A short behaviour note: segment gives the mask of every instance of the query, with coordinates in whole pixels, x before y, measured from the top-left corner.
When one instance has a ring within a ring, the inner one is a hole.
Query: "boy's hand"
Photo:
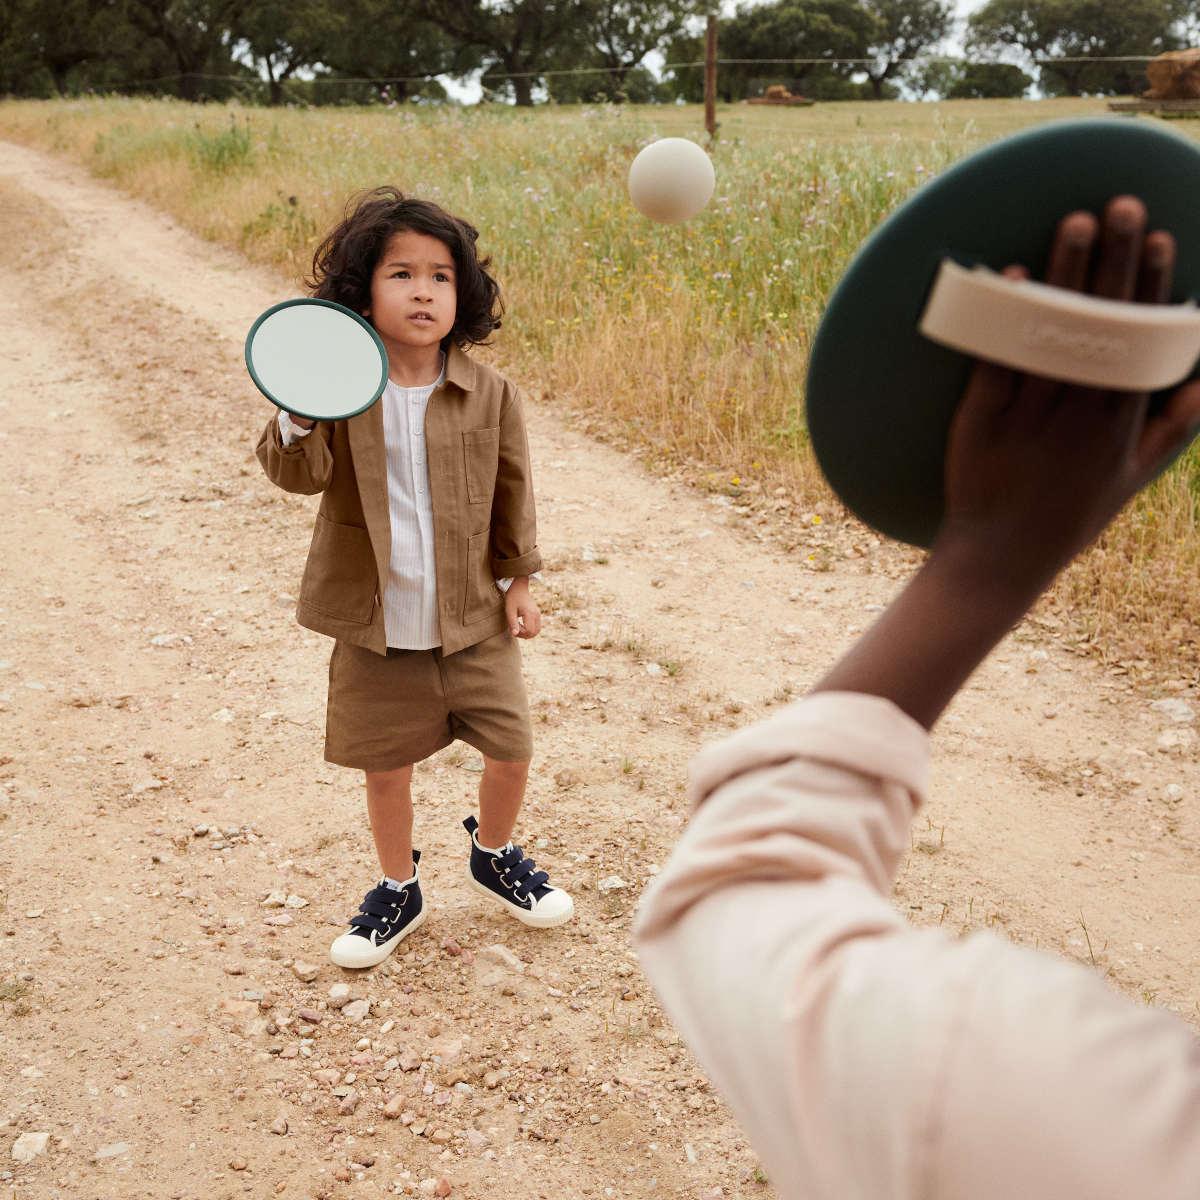
[[[1071,386],[981,363],[976,368],[950,431],[946,460],[946,518],[933,551],[990,565],[989,572],[1023,593],[1040,591],[1073,556],[1095,539],[1126,503],[1184,447],[1200,423],[1200,382],[1180,386],[1160,413],[1148,417],[1149,396]],[[1091,213],[1073,212],[1059,223],[1046,282],[1110,299],[1163,303],[1169,299],[1175,252],[1174,238],[1161,230],[1145,236],[1146,210],[1140,199],[1122,195],[1109,202],[1101,225]],[[1023,277],[1021,268],[1008,268],[1006,275]]]
[[[312,420],[307,419],[288,413],[289,420],[292,424],[305,429],[312,428],[316,422]]]
[[[514,579],[505,596],[505,607],[509,631],[512,636],[529,639],[537,636],[541,628],[541,615],[538,607],[531,597],[527,576]]]

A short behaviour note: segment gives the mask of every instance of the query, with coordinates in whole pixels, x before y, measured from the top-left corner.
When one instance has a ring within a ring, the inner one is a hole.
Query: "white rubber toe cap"
[[[564,924],[572,918],[574,913],[574,905],[572,897],[562,889],[554,888],[539,900],[535,900],[527,923],[540,927],[550,927]]]
[[[374,966],[386,959],[407,936],[422,925],[426,918],[426,910],[422,909],[418,915],[401,933],[380,945],[375,944],[374,937],[368,938],[350,932],[344,933],[335,939],[330,947],[330,958],[336,966],[351,969],[361,969]]]

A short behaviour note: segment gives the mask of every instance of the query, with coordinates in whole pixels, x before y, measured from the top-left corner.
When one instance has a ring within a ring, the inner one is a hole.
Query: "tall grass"
[[[68,155],[210,237],[301,278],[318,235],[340,215],[349,193],[386,181],[440,202],[475,223],[503,283],[509,310],[496,350],[508,371],[551,403],[584,413],[593,432],[640,447],[659,463],[682,466],[713,485],[742,494],[783,487],[798,506],[836,509],[813,465],[803,421],[803,384],[808,350],[828,292],[864,236],[915,187],[963,154],[994,137],[1051,117],[1103,112],[1099,101],[963,102],[939,105],[843,104],[784,110],[724,108],[717,147],[718,192],[705,214],[682,227],[655,226],[635,214],[624,196],[627,165],[645,141],[667,134],[699,135],[702,120],[696,108],[261,110],[155,101],[110,99],[0,104],[0,135]],[[1112,655],[1173,661],[1195,672],[1200,653],[1199,455],[1195,451],[1156,487],[1059,589],[1098,644]]]

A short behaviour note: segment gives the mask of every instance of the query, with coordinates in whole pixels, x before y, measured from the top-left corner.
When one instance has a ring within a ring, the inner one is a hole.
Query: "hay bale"
[[[1146,71],[1151,88],[1143,94],[1145,99],[1161,99],[1200,100],[1200,48],[1167,52],[1147,63]]]
[[[794,94],[783,84],[774,84],[767,87],[763,95],[747,98],[743,103],[754,105],[775,105],[806,106],[811,105],[815,102],[800,95]]]

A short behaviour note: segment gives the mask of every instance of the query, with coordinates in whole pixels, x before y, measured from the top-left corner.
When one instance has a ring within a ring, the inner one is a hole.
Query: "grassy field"
[[[504,287],[509,312],[496,349],[508,373],[551,403],[584,412],[593,431],[640,448],[658,465],[681,467],[700,483],[750,497],[783,488],[801,509],[837,511],[814,467],[803,423],[803,384],[809,343],[833,283],[867,233],[914,188],[964,153],[1005,133],[1046,119],[1104,113],[1102,101],[966,101],[938,104],[829,104],[800,109],[722,108],[717,147],[718,192],[705,214],[683,227],[654,227],[629,208],[623,185],[629,163],[645,140],[674,133],[703,139],[701,114],[695,107],[265,110],[153,101],[97,100],[0,103],[0,136],[68,155],[208,237],[301,278],[316,240],[355,190],[386,182],[437,200],[477,225]],[[1133,662],[1155,662],[1192,677],[1200,659],[1200,454],[1195,450],[1067,577],[1057,593],[1105,654]]]

